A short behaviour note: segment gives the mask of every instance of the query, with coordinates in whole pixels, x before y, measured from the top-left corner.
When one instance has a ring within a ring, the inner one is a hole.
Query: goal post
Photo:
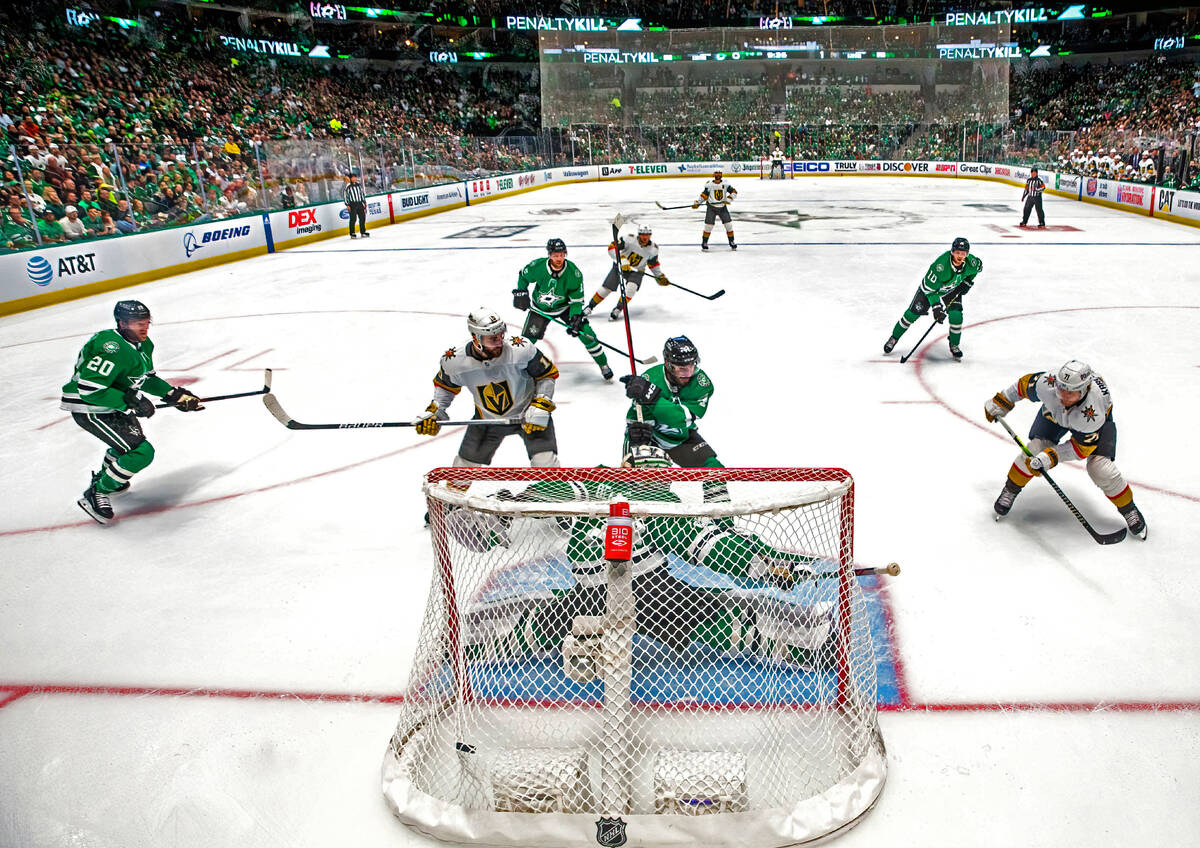
[[[791,179],[795,178],[794,160],[790,157],[784,157],[779,161],[768,155],[760,157],[760,179]]]
[[[383,794],[404,823],[446,841],[511,846],[693,845],[762,848],[812,842],[853,825],[874,805],[886,780],[887,762],[876,713],[876,668],[866,598],[853,567],[854,480],[841,469],[519,468],[438,468],[425,476],[434,564],[428,599],[398,723],[382,763]],[[627,502],[633,525],[629,562],[605,559],[605,524],[613,501]]]

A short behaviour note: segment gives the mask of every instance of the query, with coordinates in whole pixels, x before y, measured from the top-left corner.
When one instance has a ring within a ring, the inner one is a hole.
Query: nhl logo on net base
[[[619,848],[627,843],[626,830],[627,824],[619,817],[612,818],[602,817],[596,821],[596,842],[605,848]]]

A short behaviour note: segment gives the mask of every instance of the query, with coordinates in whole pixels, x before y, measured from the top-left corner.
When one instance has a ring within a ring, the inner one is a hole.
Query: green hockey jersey
[[[664,365],[660,364],[647,369],[643,376],[662,390],[660,396],[652,407],[643,406],[643,420],[652,424],[659,446],[669,450],[685,442],[695,429],[696,423],[705,413],[714,388],[711,381],[702,369],[697,368],[692,379],[687,385],[676,391],[665,377]],[[626,419],[636,420],[636,404],[631,404]]]
[[[582,273],[572,261],[566,260],[563,269],[556,274],[549,268],[549,258],[539,258],[530,262],[519,272],[517,288],[529,291],[531,284],[530,301],[533,309],[546,315],[559,316],[566,310],[566,318],[581,314],[584,291]]]
[[[921,289],[931,306],[943,305],[948,303],[955,289],[961,287],[958,295],[965,294],[974,284],[975,278],[982,269],[982,260],[969,253],[961,268],[956,270],[953,266],[951,252],[947,251],[934,260],[922,281]]]
[[[139,344],[129,342],[116,329],[107,329],[94,334],[82,348],[77,359],[71,380],[63,386],[60,408],[75,413],[101,414],[126,411],[128,407],[124,395],[130,388],[161,398],[171,390],[171,385],[154,374],[153,356],[154,344],[149,339]]]

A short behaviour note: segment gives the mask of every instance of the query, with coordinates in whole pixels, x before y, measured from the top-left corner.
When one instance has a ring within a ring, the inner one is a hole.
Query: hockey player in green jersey
[[[114,310],[117,329],[99,331],[85,343],[77,359],[72,379],[62,387],[61,408],[70,412],[76,424],[108,445],[101,469],[92,475],[91,484],[76,503],[98,523],[107,524],[115,517],[108,496],[123,493],[129,489],[132,477],[152,462],[155,450],[146,439],[138,418],[152,417],[156,406],[145,395],[159,397],[183,411],[203,410],[200,399],[183,387],[173,387],[155,374],[153,360],[154,344],[148,337],[151,315],[149,309],[138,300],[119,301]]]
[[[626,385],[626,396],[633,401],[627,413],[629,444],[653,444],[663,449],[678,466],[688,468],[724,468],[715,451],[698,432],[697,421],[706,413],[714,388],[710,378],[698,365],[700,359],[697,348],[687,336],[679,336],[666,340],[663,351],[663,364],[651,367],[641,375],[628,375],[620,378]],[[705,500],[728,500],[726,486],[719,481],[705,484]]]
[[[745,601],[745,595],[764,591],[762,607],[779,611],[784,605],[776,591],[788,592],[798,581],[814,578],[813,557],[777,549],[756,534],[703,518],[665,515],[636,518],[631,562],[637,631],[682,654],[695,639],[721,650],[746,649],[795,662],[804,662],[804,650],[821,645],[831,628],[827,607],[793,613],[787,624],[805,634],[787,641],[789,652],[777,652],[756,635],[759,629],[777,636],[788,627],[755,628],[755,615],[745,613],[757,604]],[[574,582],[569,590],[552,590],[550,599],[539,602],[524,613],[515,627],[469,636],[478,655],[501,659],[560,649],[576,617],[603,614],[606,602],[605,518],[581,516],[568,519],[565,553]],[[515,495],[503,490],[497,496],[502,500],[549,503],[577,500],[607,501],[613,498],[678,504],[679,498],[666,483],[631,480],[538,481]],[[488,513],[456,509],[446,518],[451,536],[471,549],[481,551],[509,543],[503,519]],[[733,580],[747,590],[736,600],[726,589],[698,586],[671,573],[669,556]],[[663,449],[647,445],[633,447],[622,464],[638,468],[670,465]],[[495,625],[497,618],[485,616],[483,620]]]
[[[970,242],[962,236],[954,239],[950,250],[934,260],[908,308],[895,326],[883,349],[885,354],[892,351],[900,338],[916,319],[932,310],[935,321],[941,323],[950,316],[949,349],[955,360],[962,360],[963,354],[960,346],[963,316],[962,299],[975,283],[975,279],[982,269],[982,261],[970,253]]]
[[[523,327],[523,335],[535,343],[542,339],[549,323],[555,317],[566,324],[568,334],[579,339],[598,366],[605,380],[612,380],[613,374],[605,354],[583,311],[583,277],[578,267],[567,259],[567,247],[561,238],[550,238],[546,246],[548,258],[531,260],[519,273],[517,284],[513,291],[513,307],[530,312]]]

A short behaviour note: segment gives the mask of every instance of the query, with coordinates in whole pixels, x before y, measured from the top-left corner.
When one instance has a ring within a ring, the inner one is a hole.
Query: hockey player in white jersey
[[[784,166],[784,153],[779,147],[775,147],[771,152],[770,178],[775,180],[777,170],[779,179],[785,179]]]
[[[479,306],[467,317],[471,339],[444,352],[434,383],[434,397],[427,409],[415,419],[417,433],[430,436],[437,434],[443,421],[449,417],[446,410],[463,387],[467,388],[475,401],[475,419],[502,419],[520,417],[522,422],[514,424],[476,425],[467,427],[453,466],[489,466],[501,442],[509,435],[518,434],[523,441],[532,466],[559,466],[556,438],[551,412],[556,408],[552,398],[559,373],[553,362],[529,341],[519,336],[506,337],[506,324],[494,310]]]
[[[1082,361],[1071,360],[1056,371],[1036,372],[1024,375],[985,404],[985,417],[990,422],[1005,416],[1021,398],[1042,403],[1029,433],[1028,449],[1033,456],[1018,455],[1009,470],[1008,479],[994,505],[997,519],[1009,512],[1018,494],[1033,477],[1063,461],[1085,460],[1087,473],[1124,517],[1131,533],[1144,539],[1148,536],[1145,519],[1135,504],[1131,490],[1115,464],[1117,429],[1112,413],[1112,396],[1104,380]],[[1067,433],[1070,441],[1058,444]]]
[[[702,203],[706,204],[706,213],[701,246],[703,250],[708,250],[708,241],[715,222],[718,218],[722,221],[731,249],[737,250],[728,204],[736,198],[737,190],[723,180],[723,171],[714,171],[713,179],[706,183],[699,197],[691,206],[694,210]]]
[[[620,235],[617,240],[610,243],[608,253],[614,264],[604,281],[583,311],[584,316],[590,316],[595,307],[619,288],[618,269],[625,282],[625,294],[610,313],[610,320],[620,320],[629,302],[637,292],[646,272],[650,273],[661,287],[671,284],[659,265],[659,248],[651,238],[652,228],[646,224],[639,226],[637,236]]]

